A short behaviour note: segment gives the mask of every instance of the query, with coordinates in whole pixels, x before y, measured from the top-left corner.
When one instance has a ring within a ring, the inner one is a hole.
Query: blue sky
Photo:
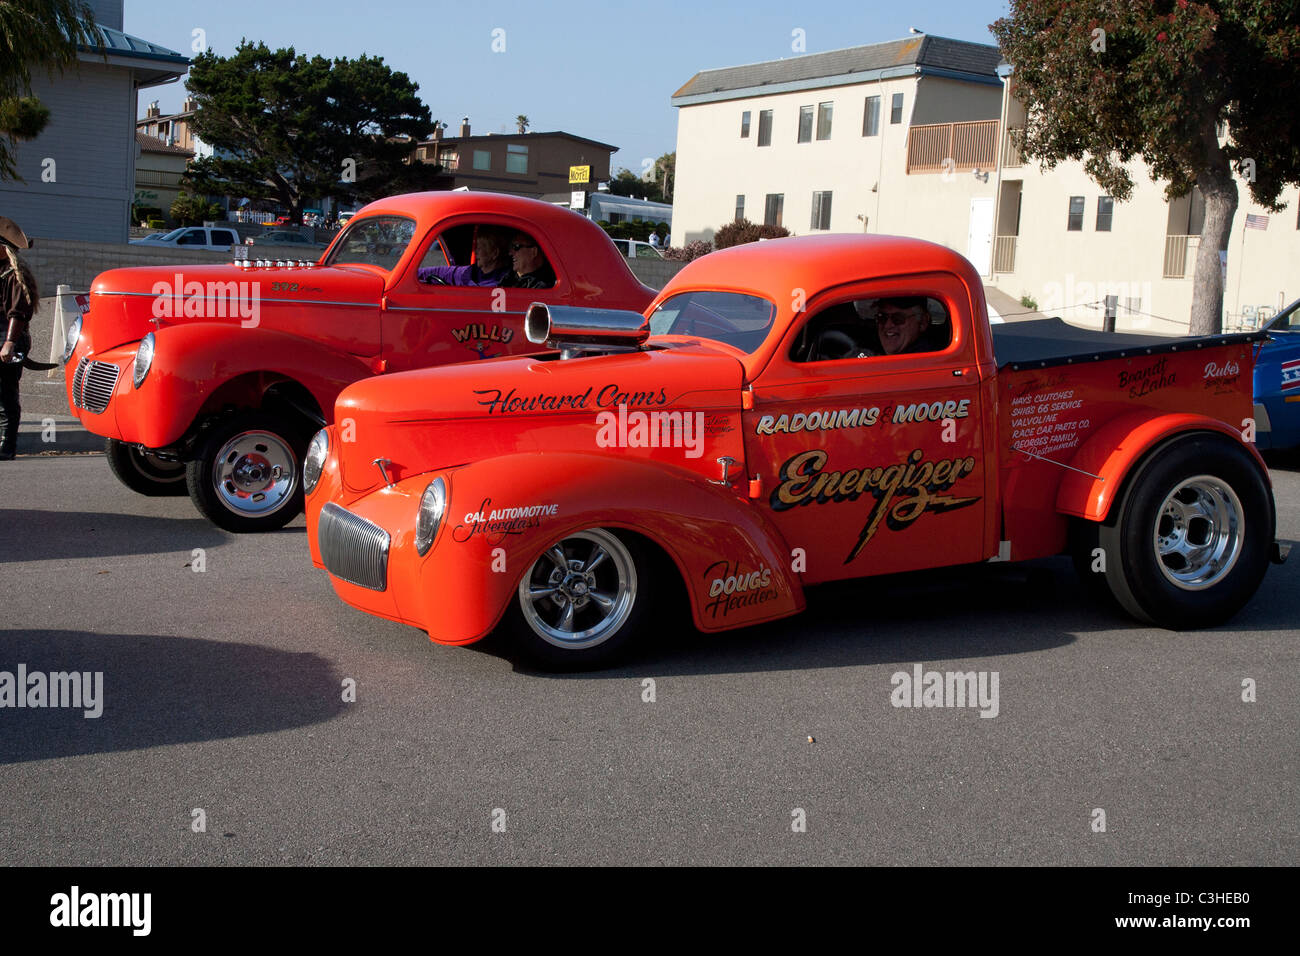
[[[125,31],[191,56],[196,29],[216,53],[229,56],[242,38],[329,57],[377,55],[415,81],[432,114],[454,130],[467,114],[475,133],[513,131],[516,114],[528,115],[534,131],[558,129],[619,146],[612,164],[640,171],[643,157],[656,157],[676,147],[676,113],[670,96],[697,71],[793,56],[794,30],[802,30],[807,54],[904,37],[912,26],[930,34],[993,44],[987,25],[1008,12],[1005,0],[913,0],[909,3],[847,2],[843,0],[802,4],[764,1],[710,3],[669,0],[653,3],[587,2],[549,3],[494,0],[450,4],[393,0],[274,0],[262,3],[160,0],[125,0]],[[185,93],[179,83],[141,92],[139,111],[156,98],[165,113],[178,110]]]

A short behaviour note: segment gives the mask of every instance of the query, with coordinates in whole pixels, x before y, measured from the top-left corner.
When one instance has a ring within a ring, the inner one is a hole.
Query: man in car
[[[420,268],[417,273],[418,282],[434,283],[441,279],[442,284],[462,286],[501,286],[510,274],[509,264],[505,256],[506,235],[503,231],[490,227],[481,227],[476,232],[474,242],[474,263],[462,266],[433,266]]]
[[[556,281],[556,277],[535,241],[525,233],[518,232],[509,246],[514,271],[500,284],[503,286],[525,288],[552,288]]]
[[[934,347],[924,336],[930,326],[930,318],[925,297],[898,297],[879,300],[876,307],[877,332],[884,354],[888,355],[932,351]]]

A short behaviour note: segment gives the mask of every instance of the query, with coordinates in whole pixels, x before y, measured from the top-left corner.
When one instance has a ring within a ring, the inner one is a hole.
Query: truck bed
[[[1058,317],[1038,320],[1002,323],[991,326],[998,369],[1014,371],[1171,352],[1244,342],[1261,341],[1266,337],[1262,332],[1233,333],[1196,337],[1176,337],[1125,332],[1104,332],[1081,328],[1066,323]]]

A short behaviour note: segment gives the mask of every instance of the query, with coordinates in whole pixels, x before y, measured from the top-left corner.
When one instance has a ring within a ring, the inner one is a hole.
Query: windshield
[[[704,291],[682,293],[665,300],[650,316],[651,335],[673,334],[704,337],[727,344],[747,353],[752,353],[763,343],[775,317],[776,309],[771,302],[755,296],[737,293]]]
[[[1266,324],[1265,329],[1268,331],[1279,332],[1300,331],[1300,299],[1291,304]]]
[[[335,245],[324,265],[351,263],[373,264],[391,272],[414,236],[415,222],[410,218],[394,216],[369,216],[363,219],[353,219]]]
[[[164,234],[158,234],[158,237],[164,240],[171,241],[177,239],[188,231],[190,227],[181,227]]]

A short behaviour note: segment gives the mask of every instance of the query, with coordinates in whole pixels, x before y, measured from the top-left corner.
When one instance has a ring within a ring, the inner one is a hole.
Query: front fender
[[[265,387],[281,379],[295,380],[309,390],[326,415],[332,412],[337,394],[349,384],[372,373],[363,359],[322,346],[308,339],[270,329],[233,327],[228,323],[197,323],[164,327],[155,333],[155,354],[149,374],[138,390],[127,381],[116,396],[118,425],[123,435],[150,448],[163,448],[180,440],[205,408],[213,403],[257,404]],[[242,378],[246,384],[231,385]]]
[[[383,527],[391,534],[387,598],[336,588],[346,600],[424,628],[439,643],[466,644],[486,636],[499,623],[528,568],[547,547],[574,532],[595,527],[633,531],[662,548],[685,583],[694,621],[702,631],[720,631],[784,617],[804,609],[801,582],[790,570],[790,553],[778,531],[758,509],[732,491],[712,484],[689,471],[642,460],[623,460],[595,454],[510,454],[443,472],[448,488],[447,510],[429,553],[422,559],[415,554],[413,539],[416,504],[433,473],[411,478],[351,503],[349,510]]]
[[[1169,438],[1195,431],[1213,431],[1241,441],[1242,433],[1221,420],[1195,414],[1170,414],[1153,411],[1140,411],[1120,415],[1101,427],[1082,445],[1069,464],[1072,469],[1060,483],[1056,501],[1057,510],[1064,514],[1092,521],[1105,521],[1131,470],[1148,452]],[[1241,442],[1253,454],[1267,482],[1267,468],[1253,443]]]

